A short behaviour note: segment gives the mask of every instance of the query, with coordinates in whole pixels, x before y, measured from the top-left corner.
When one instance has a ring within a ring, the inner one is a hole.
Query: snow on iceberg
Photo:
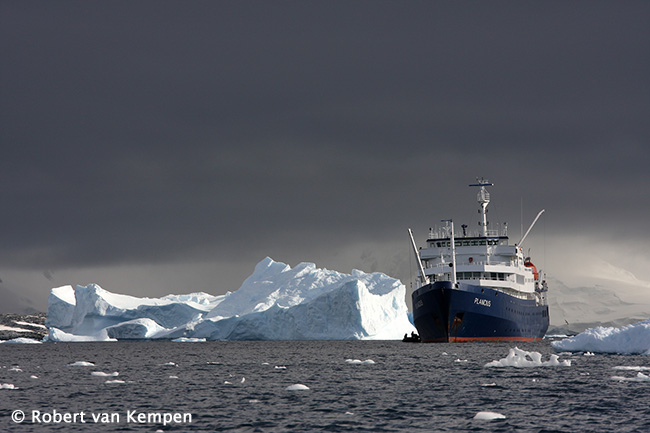
[[[601,327],[591,328],[575,336],[559,341],[555,341],[551,343],[552,347],[557,351],[580,352],[610,353],[631,355],[629,354],[639,354],[650,355],[650,318],[641,322],[619,328],[609,327]]]
[[[213,296],[203,293],[184,295],[169,295],[160,299],[139,298],[111,293],[94,284],[73,288],[69,285],[51,290],[46,323],[50,330],[48,341],[65,341],[127,339],[203,339],[216,340],[235,339],[239,340],[352,339],[400,339],[405,332],[416,331],[408,319],[405,301],[405,287],[400,281],[379,273],[368,274],[354,269],[350,275],[318,268],[312,263],[302,263],[294,268],[266,257],[259,263],[237,291],[220,296]]]
[[[154,320],[147,318],[140,318],[131,320],[107,327],[106,332],[109,338],[120,340],[137,339],[148,339],[153,337],[163,331],[167,331],[167,329],[161,326]]]
[[[569,366],[572,364],[570,360],[559,361],[559,357],[553,353],[548,361],[542,361],[542,355],[538,352],[528,352],[515,347],[514,349],[510,349],[506,358],[489,362],[483,367],[516,367],[520,368],[525,367]]]

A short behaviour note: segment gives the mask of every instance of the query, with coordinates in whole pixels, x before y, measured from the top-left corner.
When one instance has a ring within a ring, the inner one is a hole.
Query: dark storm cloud
[[[650,105],[650,26],[650,6],[644,2],[533,3],[263,2],[2,2],[2,158],[0,162],[1,227],[0,257],[6,265],[25,267],[67,266],[224,258],[235,255],[251,261],[277,251],[336,250],[341,244],[375,238],[401,236],[409,223],[424,226],[431,221],[472,210],[473,193],[465,185],[483,174],[497,184],[503,218],[518,217],[522,193],[529,212],[552,205],[558,232],[586,225],[599,230],[623,213],[636,233],[643,227],[650,209],[647,178]]]

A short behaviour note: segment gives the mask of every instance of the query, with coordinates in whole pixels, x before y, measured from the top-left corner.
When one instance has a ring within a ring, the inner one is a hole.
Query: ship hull
[[[459,342],[482,341],[535,341],[543,338],[549,325],[548,305],[537,305],[535,300],[521,299],[493,289],[459,282],[457,288],[452,288],[452,283],[447,280],[424,285],[412,293],[414,323],[423,342]]]

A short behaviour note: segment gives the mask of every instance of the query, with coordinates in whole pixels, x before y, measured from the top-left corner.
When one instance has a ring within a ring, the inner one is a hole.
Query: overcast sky
[[[51,286],[95,282],[114,292],[151,296],[202,290],[215,294],[236,289],[264,256],[295,265],[303,260],[348,273],[354,267],[408,279],[410,252],[405,228],[412,227],[422,243],[428,229],[446,218],[476,227],[476,190],[468,187],[479,176],[494,182],[489,216],[493,223],[507,221],[515,241],[541,208],[547,209],[528,244],[547,260],[607,246],[603,254],[644,280],[650,251],[650,3],[646,1],[498,2],[296,1],[292,2],[240,1],[41,2],[1,0],[0,5],[0,288],[5,299],[29,299],[34,307],[44,311]],[[557,275],[573,271],[554,264]]]

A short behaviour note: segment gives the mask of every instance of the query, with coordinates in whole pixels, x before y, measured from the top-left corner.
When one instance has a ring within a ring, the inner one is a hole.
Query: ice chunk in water
[[[489,420],[504,419],[507,417],[502,414],[496,412],[486,411],[479,411],[473,418],[473,419],[478,420]]]
[[[507,357],[500,360],[496,360],[485,364],[485,367],[520,367],[561,366],[571,366],[571,361],[569,360],[559,361],[559,355],[551,354],[549,361],[542,361],[542,355],[538,352],[528,352],[515,347],[514,349],[510,349]]]
[[[293,384],[295,385],[291,385],[285,388],[285,390],[290,391],[296,391],[305,390],[309,390],[310,388],[303,384]]]

